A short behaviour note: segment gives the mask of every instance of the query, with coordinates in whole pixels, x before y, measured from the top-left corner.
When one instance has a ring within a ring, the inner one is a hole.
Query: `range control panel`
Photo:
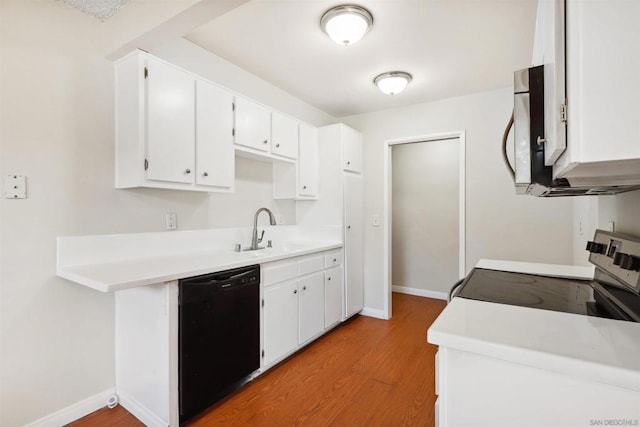
[[[590,252],[589,261],[595,266],[621,281],[634,292],[640,294],[640,238],[618,233],[614,233],[602,230],[596,230],[593,241],[588,241],[586,249]]]

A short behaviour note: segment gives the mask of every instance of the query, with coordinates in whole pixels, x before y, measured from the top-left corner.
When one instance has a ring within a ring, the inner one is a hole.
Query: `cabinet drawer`
[[[278,261],[265,264],[262,269],[262,279],[261,281],[264,286],[267,286],[296,278],[298,275],[298,264],[297,259],[285,259],[287,260]]]
[[[298,258],[298,267],[300,276],[312,273],[318,271],[322,270],[324,267],[324,259],[322,254],[314,254],[312,255],[306,256]]]
[[[326,269],[341,265],[342,263],[342,250],[337,250],[326,253],[324,257],[324,268]]]

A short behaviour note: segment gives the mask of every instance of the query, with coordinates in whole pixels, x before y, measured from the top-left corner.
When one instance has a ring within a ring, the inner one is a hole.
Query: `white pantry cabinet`
[[[362,137],[359,132],[342,124],[337,124],[319,128],[319,136],[320,182],[329,194],[323,193],[323,199],[330,199],[322,207],[322,217],[339,223],[343,226],[344,244],[344,284],[345,302],[342,315],[344,319],[355,315],[364,308],[364,268],[363,263],[364,241],[363,198],[363,181],[362,174],[356,171],[362,169]]]
[[[343,156],[343,166],[345,171],[360,173],[362,172],[362,134],[355,130],[344,125],[341,129],[342,146]]]
[[[270,152],[271,115],[271,111],[265,107],[255,102],[243,97],[237,96],[235,103],[235,144],[247,147],[264,152]]]
[[[299,137],[298,122],[289,117],[274,111],[271,116],[272,120],[271,125],[271,152],[272,154],[294,159],[298,159],[298,143]]]
[[[345,314],[348,318],[361,311],[364,306],[364,259],[363,254],[364,250],[363,189],[362,177],[359,175],[346,173],[344,177],[344,211],[345,227],[344,236],[346,279],[347,285],[345,289]]]
[[[232,122],[229,118],[233,95],[224,89],[218,88],[188,72],[143,52],[136,51],[116,62],[116,164],[115,179],[116,188],[150,187],[202,191],[233,191],[233,157]]]
[[[296,163],[292,163],[276,161],[273,162],[273,199],[280,199],[311,200],[318,198],[318,169],[319,165],[318,160],[318,132],[317,128],[304,124],[300,123],[299,126],[298,159]]]

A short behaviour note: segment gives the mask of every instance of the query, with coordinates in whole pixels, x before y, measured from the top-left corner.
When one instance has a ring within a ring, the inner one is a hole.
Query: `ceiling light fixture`
[[[412,79],[411,74],[401,71],[393,71],[380,74],[374,78],[373,82],[384,94],[394,95],[403,91]]]
[[[337,43],[346,46],[354,43],[360,40],[369,30],[373,24],[373,17],[369,11],[359,6],[353,5],[341,5],[333,8],[324,13],[320,20],[321,27],[326,34]]]

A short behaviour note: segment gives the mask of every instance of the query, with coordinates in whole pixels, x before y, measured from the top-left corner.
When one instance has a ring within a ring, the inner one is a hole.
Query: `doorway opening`
[[[452,132],[389,140],[385,142],[384,181],[384,279],[384,318],[390,318],[392,314],[392,291],[422,296],[445,299],[449,288],[465,274],[465,131]]]

